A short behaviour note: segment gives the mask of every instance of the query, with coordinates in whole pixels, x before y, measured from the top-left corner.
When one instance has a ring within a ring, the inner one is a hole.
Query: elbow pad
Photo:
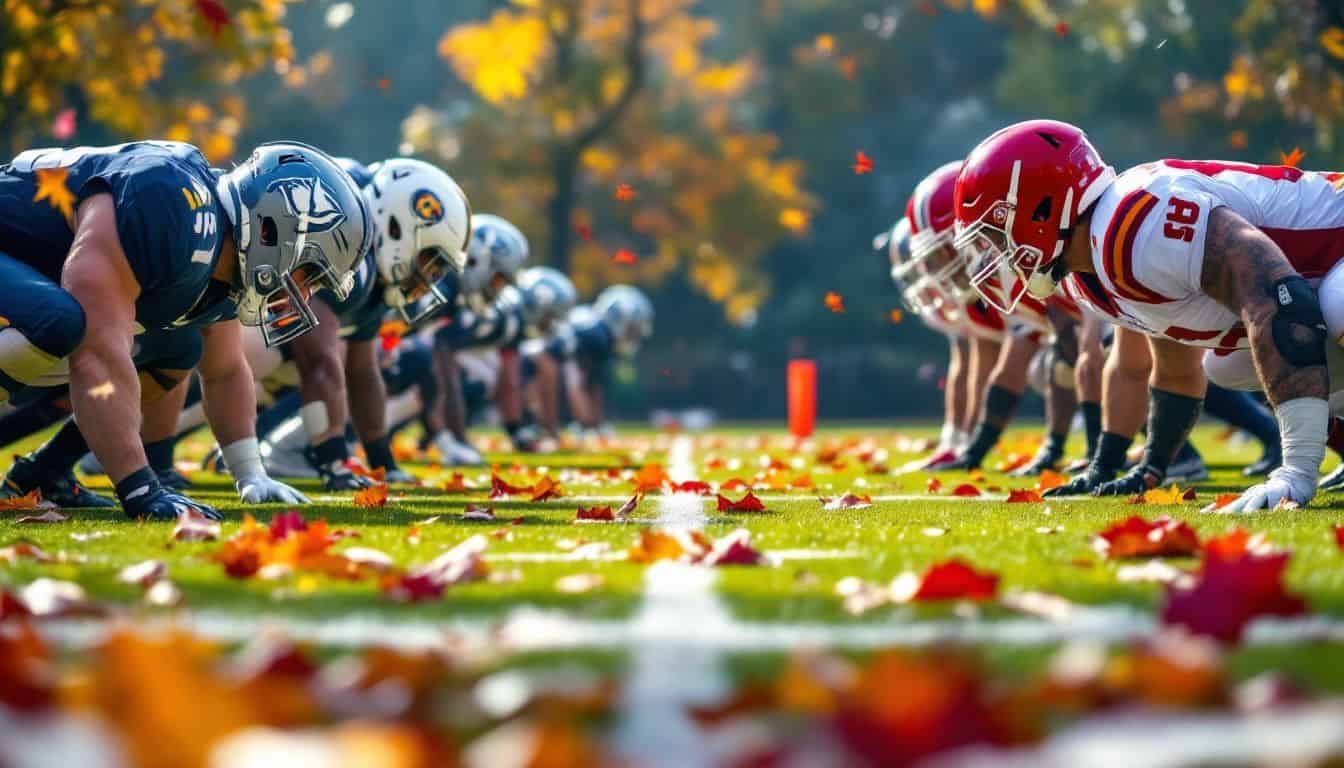
[[[1315,291],[1305,278],[1294,275],[1277,281],[1272,290],[1277,309],[1272,322],[1272,335],[1276,348],[1290,364],[1300,367],[1325,366],[1325,346],[1328,334],[1324,317]]]

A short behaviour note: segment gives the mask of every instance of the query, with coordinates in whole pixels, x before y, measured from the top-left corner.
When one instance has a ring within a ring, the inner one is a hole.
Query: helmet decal
[[[442,202],[435,193],[428,189],[419,189],[413,194],[411,206],[416,215],[426,223],[433,224],[442,220],[444,216],[444,207]]]
[[[304,234],[313,234],[327,232],[333,230],[346,220],[346,215],[335,202],[333,196],[318,179],[314,178],[286,178],[272,182],[267,189],[268,193],[278,190],[282,193],[285,204],[290,214],[298,218],[297,232]]]

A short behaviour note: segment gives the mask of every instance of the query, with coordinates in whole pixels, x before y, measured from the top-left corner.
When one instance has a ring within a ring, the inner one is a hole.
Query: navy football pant
[[[0,401],[4,401],[24,387],[43,383],[42,377],[70,355],[83,339],[86,321],[84,311],[72,295],[31,267],[5,254],[0,252],[0,284],[3,288],[0,299]]]

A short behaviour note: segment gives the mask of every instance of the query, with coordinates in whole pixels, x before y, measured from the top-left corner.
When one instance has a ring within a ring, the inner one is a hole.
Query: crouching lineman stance
[[[1078,127],[1040,119],[1007,127],[984,141],[969,155],[956,188],[958,245],[973,254],[973,285],[992,303],[1009,310],[1027,294],[1046,298],[1069,273],[1095,283],[1111,307],[1108,320],[1148,335],[1153,361],[1150,383],[1149,434],[1143,460],[1131,473],[1139,489],[1161,483],[1171,458],[1197,420],[1205,390],[1204,349],[1250,349],[1261,384],[1273,407],[1281,430],[1282,465],[1224,509],[1235,512],[1274,507],[1283,501],[1304,504],[1313,497],[1327,438],[1329,380],[1325,363],[1328,331],[1316,291],[1308,279],[1326,275],[1344,252],[1344,205],[1334,184],[1341,176],[1246,164],[1166,160],[1133,168],[1117,178]]]
[[[0,168],[0,277],[10,289],[0,301],[0,312],[9,322],[0,332],[0,397],[7,400],[24,387],[69,384],[75,423],[111,477],[125,513],[134,518],[171,519],[188,510],[218,518],[215,510],[165,489],[147,463],[140,435],[142,392],[132,352],[137,331],[200,326],[203,339],[200,369],[208,418],[225,451],[243,501],[300,503],[304,497],[266,475],[258,457],[252,377],[242,353],[239,322],[260,327],[268,343],[281,344],[310,330],[317,323],[306,301],[317,290],[345,291],[351,268],[369,247],[372,227],[357,189],[327,155],[297,142],[261,145],[244,164],[217,179],[196,147],[172,142],[137,142],[113,147],[29,150]],[[50,476],[63,475],[79,457],[65,456]]]

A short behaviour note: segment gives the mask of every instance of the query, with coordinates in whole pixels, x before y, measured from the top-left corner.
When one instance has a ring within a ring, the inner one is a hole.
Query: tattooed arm
[[[1327,402],[1329,383],[1324,354],[1326,339],[1325,324],[1315,292],[1295,271],[1279,248],[1263,233],[1228,208],[1218,206],[1209,215],[1201,279],[1202,291],[1226,307],[1238,312],[1246,328],[1258,374],[1279,422],[1283,449],[1283,465],[1271,473],[1267,481],[1248,490],[1224,511],[1237,512],[1276,507],[1283,502],[1306,503],[1314,496],[1319,468],[1324,456],[1329,409]]]
[[[1328,395],[1328,375],[1324,364],[1300,366],[1287,360],[1275,340],[1272,326],[1279,309],[1274,287],[1281,280],[1297,274],[1277,245],[1267,236],[1236,213],[1225,207],[1217,207],[1209,214],[1200,288],[1209,296],[1240,315],[1247,330],[1254,360],[1267,396],[1275,406],[1303,397],[1326,399]],[[1304,326],[1298,341],[1304,345],[1313,342]]]

